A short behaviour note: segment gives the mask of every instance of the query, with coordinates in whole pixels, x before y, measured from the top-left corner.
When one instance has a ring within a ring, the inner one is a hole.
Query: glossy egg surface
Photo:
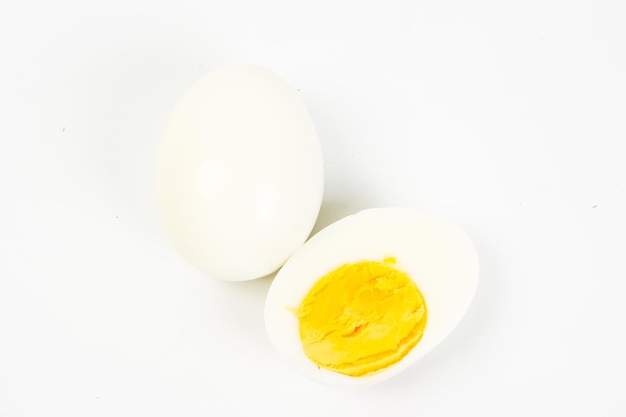
[[[156,197],[160,214],[168,234],[183,257],[208,274],[220,279],[238,281],[262,277],[276,271],[296,249],[302,245],[312,230],[320,208],[323,191],[323,161],[319,142],[311,118],[298,92],[279,76],[272,72],[255,66],[237,65],[216,70],[197,82],[182,99],[176,108],[158,150],[155,174]]]

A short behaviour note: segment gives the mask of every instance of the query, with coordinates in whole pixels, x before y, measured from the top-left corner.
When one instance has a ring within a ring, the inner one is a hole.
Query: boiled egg
[[[474,245],[466,233],[450,221],[428,212],[405,208],[370,209],[344,218],[320,231],[306,242],[319,214],[324,180],[322,151],[311,119],[298,93],[276,73],[255,66],[240,65],[219,69],[205,76],[188,91],[177,106],[160,143],[155,168],[155,185],[158,209],[167,233],[183,258],[213,277],[236,282],[263,277],[281,268],[270,286],[265,305],[265,326],[271,343],[297,371],[318,382],[335,385],[368,385],[383,381],[410,366],[439,344],[461,320],[473,297],[478,283],[478,262]]]
[[[381,208],[366,210],[340,220],[321,230],[292,255],[278,273],[270,287],[265,303],[265,324],[269,339],[278,352],[301,374],[318,382],[334,385],[371,385],[382,381],[402,371],[417,361],[443,341],[459,322],[468,308],[476,290],[478,281],[478,258],[472,241],[461,228],[443,217],[422,211],[405,208]]]
[[[167,233],[182,256],[210,276],[226,280],[238,281],[258,278],[276,271],[308,237],[314,225],[321,205],[324,181],[322,152],[312,120],[299,94],[282,78],[269,70],[249,65],[236,65],[211,72],[189,89],[175,109],[159,147],[155,170],[155,186],[158,209]]]

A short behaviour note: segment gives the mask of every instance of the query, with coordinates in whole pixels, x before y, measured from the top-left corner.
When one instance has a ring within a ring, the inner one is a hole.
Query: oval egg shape
[[[184,258],[211,276],[226,280],[238,281],[258,278],[276,271],[308,237],[317,218],[323,194],[323,162],[321,149],[313,123],[300,95],[279,76],[265,69],[248,65],[237,65],[216,70],[197,82],[180,101],[167,127],[157,153],[155,173],[155,186],[158,209],[168,235]]]
[[[468,235],[459,227],[445,219],[425,212],[406,208],[381,208],[366,210],[335,222],[316,234],[289,259],[276,276],[267,295],[265,310],[266,331],[271,342],[296,370],[313,380],[330,385],[371,385],[385,380],[410,366],[443,341],[460,321],[473,299],[478,283],[478,258],[474,245]],[[406,305],[412,312],[396,311]],[[361,280],[355,285],[348,280],[356,278]],[[370,274],[360,278],[358,274]]]

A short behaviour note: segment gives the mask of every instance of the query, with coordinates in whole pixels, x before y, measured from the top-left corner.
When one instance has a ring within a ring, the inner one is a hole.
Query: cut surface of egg
[[[404,208],[382,208],[366,210],[337,221],[316,234],[289,259],[278,273],[269,290],[265,307],[265,321],[268,337],[278,352],[284,356],[296,370],[313,380],[332,385],[368,385],[380,382],[406,369],[443,341],[463,317],[475,293],[478,281],[478,258],[472,241],[462,229],[444,218],[419,210]]]
[[[256,66],[238,65],[216,70],[197,82],[186,94],[175,109],[158,150],[155,171],[155,184],[157,205],[168,235],[184,258],[213,277],[237,281],[262,277],[276,271],[308,237],[317,218],[323,194],[323,161],[320,145],[311,119],[297,91],[278,75]]]

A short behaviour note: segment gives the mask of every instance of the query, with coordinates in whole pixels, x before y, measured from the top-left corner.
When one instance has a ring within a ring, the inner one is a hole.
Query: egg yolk
[[[299,323],[300,336],[305,354],[319,366],[346,375],[358,377],[377,372],[401,360],[422,338],[427,319],[426,305],[418,288],[409,276],[395,267],[396,258],[387,258],[382,261],[365,261],[343,265],[324,276],[313,286],[303,300],[296,313]]]

